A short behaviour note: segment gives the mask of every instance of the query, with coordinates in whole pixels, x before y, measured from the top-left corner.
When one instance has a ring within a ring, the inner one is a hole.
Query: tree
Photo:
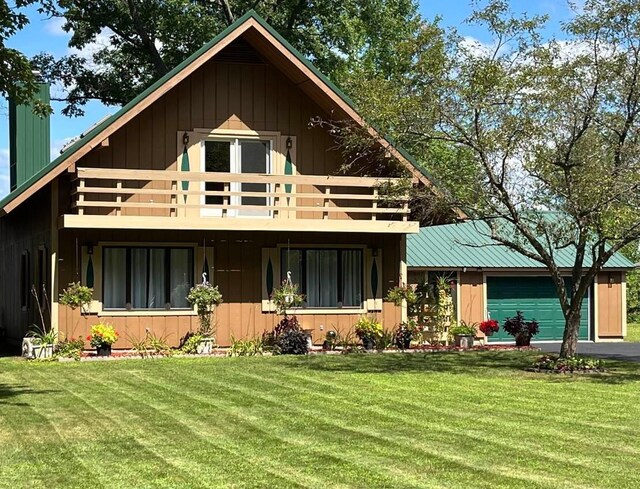
[[[491,0],[483,9],[477,6],[469,21],[486,27],[494,40],[486,45],[470,42],[453,32],[445,37],[443,56],[417,80],[410,79],[388,86],[385,97],[375,97],[365,111],[375,125],[380,119],[408,149],[418,155],[444,191],[441,196],[451,205],[464,210],[469,217],[487,222],[493,240],[546,266],[553,281],[566,322],[560,355],[564,357],[576,355],[582,301],[595,276],[614,254],[640,238],[640,2],[636,0],[588,0],[562,28],[564,40],[544,40],[540,34],[546,17],[515,16],[505,0]],[[558,255],[570,248],[574,257],[568,280],[558,264]],[[462,154],[462,165],[457,169],[436,150],[441,147]],[[422,54],[419,42],[414,42],[414,64],[427,63]],[[381,81],[371,80],[372,94]],[[384,103],[401,97],[408,99],[398,103]],[[430,162],[423,155],[435,157]]]
[[[321,0],[311,3],[300,0],[278,0],[274,2],[257,0],[146,0],[43,0],[44,10],[53,16],[64,18],[63,29],[72,34],[69,46],[83,52],[91,51],[90,56],[74,54],[57,59],[47,54],[39,54],[34,61],[49,80],[59,82],[68,92],[62,99],[68,103],[63,112],[68,115],[81,115],[83,105],[93,98],[109,105],[123,105],[178,64],[252,7],[293,45],[309,58],[336,83],[342,84],[351,76],[351,72],[365,66],[383,73],[394,64],[394,46],[421,25],[414,0]]]
[[[25,104],[31,102],[37,91],[37,80],[30,62],[22,53],[15,49],[6,46],[6,41],[29,23],[26,15],[20,9],[34,3],[35,0],[18,0],[13,8],[4,0],[0,0],[0,96],[13,100],[19,104]],[[36,102],[33,109],[40,113],[45,113],[50,110],[48,106]]]

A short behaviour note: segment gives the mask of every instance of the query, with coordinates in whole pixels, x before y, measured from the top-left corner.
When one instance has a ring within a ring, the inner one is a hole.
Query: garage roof
[[[420,229],[420,233],[407,236],[407,267],[442,268],[546,268],[543,264],[522,255],[498,243],[490,238],[490,230],[488,224],[482,221],[466,221],[461,223],[426,227]],[[573,268],[574,250],[569,247],[555,251],[559,268]],[[617,252],[607,263],[604,268],[611,269],[627,269],[634,268],[634,264],[621,254]],[[585,266],[590,266],[591,262],[590,257],[585,257]]]

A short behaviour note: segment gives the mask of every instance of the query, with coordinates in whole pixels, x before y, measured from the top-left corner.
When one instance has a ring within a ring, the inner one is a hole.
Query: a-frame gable
[[[94,128],[84,137],[80,139],[52,162],[0,202],[0,215],[10,212],[69,168],[73,168],[78,161],[109,138],[113,134],[192,74],[219,53],[243,36],[254,46],[258,45],[263,56],[290,79],[328,112],[334,111],[366,128],[369,132],[387,152],[407,167],[414,177],[433,188],[432,184],[420,168],[412,161],[408,155],[394,146],[365,121],[358,113],[349,99],[294,48],[261,18],[254,11],[250,11],[127,104],[116,113]]]

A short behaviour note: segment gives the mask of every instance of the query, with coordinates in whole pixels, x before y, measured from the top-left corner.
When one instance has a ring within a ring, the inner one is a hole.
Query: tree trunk
[[[565,320],[565,329],[560,353],[560,357],[565,358],[575,356],[577,353],[577,346],[579,334],[580,320],[580,309],[576,311],[570,311]]]

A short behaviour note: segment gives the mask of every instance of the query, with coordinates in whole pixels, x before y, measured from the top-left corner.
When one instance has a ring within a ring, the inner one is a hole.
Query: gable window
[[[265,140],[230,138],[231,139],[208,139],[203,141],[203,152],[202,171],[209,173],[250,174],[271,174],[271,140]],[[230,206],[227,211],[228,215],[235,216],[258,217],[267,217],[271,215],[270,209],[260,209],[270,205],[271,199],[267,197],[261,197],[260,194],[269,191],[269,185],[265,183],[242,183],[233,181],[227,184],[231,195],[227,197],[223,195],[225,188],[225,182],[203,182],[203,190],[211,193],[202,197],[203,215],[221,215],[222,206]],[[247,195],[240,195],[241,191]]]
[[[165,309],[191,309],[186,297],[193,284],[194,254],[192,248],[164,247],[103,247],[103,309],[136,309],[140,310]]]
[[[361,249],[283,249],[281,257],[281,277],[285,277],[290,270],[292,282],[300,285],[301,292],[306,296],[306,303],[307,307],[324,308],[347,307],[362,307],[363,297],[363,254]]]

